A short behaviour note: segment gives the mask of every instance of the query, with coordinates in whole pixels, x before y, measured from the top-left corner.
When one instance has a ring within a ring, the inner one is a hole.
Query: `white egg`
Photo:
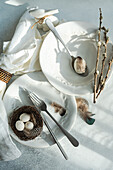
[[[32,122],[29,121],[25,123],[25,128],[31,130],[33,129],[34,125]]]
[[[26,113],[22,113],[24,114],[21,114],[19,118],[22,122],[26,122],[30,120],[30,115]]]
[[[21,120],[17,120],[19,121],[16,121],[15,126],[18,131],[23,131],[24,129],[24,124]]]

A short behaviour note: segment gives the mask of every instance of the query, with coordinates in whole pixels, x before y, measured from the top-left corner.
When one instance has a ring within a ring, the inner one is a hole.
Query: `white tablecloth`
[[[35,149],[24,146],[16,142],[18,147],[22,153],[21,157],[13,161],[7,163],[5,162],[0,163],[0,169],[17,170],[31,170],[29,169],[37,170],[41,170],[45,169],[50,170],[96,170],[113,170],[113,103],[113,84],[112,86],[113,79],[113,75],[107,85],[104,91],[101,96],[100,96],[96,105],[92,103],[92,95],[83,96],[88,100],[90,104],[90,108],[96,115],[96,121],[94,125],[90,126],[85,123],[78,117],[74,127],[71,131],[72,134],[76,136],[80,143],[80,145],[78,148],[74,148],[65,138],[61,141],[61,143],[65,149],[69,157],[68,161],[64,160],[58,149],[56,145],[49,148],[43,149]],[[4,40],[10,40],[14,32],[14,25],[16,26],[17,21],[21,15],[28,6],[38,6],[41,8],[49,9],[58,8],[60,12],[58,15],[61,18],[68,20],[78,20],[87,21],[92,23],[96,25],[98,24],[98,19],[99,13],[98,8],[101,7],[103,12],[104,18],[104,25],[110,28],[109,36],[113,42],[113,1],[111,0],[106,1],[100,0],[94,0],[96,1],[88,0],[47,0],[38,0],[40,1],[34,0],[12,0],[6,1],[2,0],[0,3],[0,37]]]

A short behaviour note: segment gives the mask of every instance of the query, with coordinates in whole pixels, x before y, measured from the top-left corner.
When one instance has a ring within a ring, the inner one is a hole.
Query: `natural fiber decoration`
[[[102,18],[103,20],[101,8],[99,8],[100,14],[100,16],[99,20],[100,20],[98,32],[98,43],[97,47],[98,47],[97,53],[97,57],[95,69],[94,78],[94,98],[93,102],[96,103],[96,100],[102,91],[103,91],[106,81],[107,80],[110,69],[113,62],[113,58],[107,63],[106,63],[107,53],[107,47],[109,40],[109,36],[108,38],[107,34],[109,31],[109,29],[107,29],[103,26],[102,25]],[[101,68],[100,73],[101,74],[97,75],[98,67],[100,61],[99,60],[100,55],[100,51],[103,46],[104,49],[103,54],[103,58],[101,62]],[[108,65],[108,69],[106,73],[105,72],[104,74],[105,70],[105,66],[106,64]],[[105,39],[101,39],[101,31],[103,35],[104,33],[104,37],[103,38]],[[103,75],[105,74],[105,76]]]
[[[31,28],[32,30],[37,23],[42,24],[43,24],[45,18],[50,16],[52,15],[48,15],[44,16],[44,17],[39,19],[35,17],[35,19],[39,20],[38,21],[34,23],[34,24]]]
[[[100,87],[103,83],[103,75],[105,64],[105,63],[107,56],[107,45],[109,41],[109,37],[107,37],[107,34],[109,30],[104,27],[100,28],[104,31],[104,38],[105,42],[103,43],[104,49],[103,58],[102,63],[101,72],[99,78],[98,84],[96,92],[98,93]]]
[[[105,86],[106,81],[108,77],[111,67],[111,66],[113,62],[113,57],[109,62],[109,64],[107,72],[105,77],[101,83],[100,89],[96,97],[97,99],[98,97],[104,88]]]
[[[20,107],[15,110],[13,111],[15,112],[12,112],[9,118],[9,124],[11,127],[13,131],[18,137],[20,139],[24,141],[32,140],[36,138],[36,137],[40,135],[43,129],[43,120],[40,114],[37,109],[33,106],[24,106]],[[34,125],[33,129],[30,130],[28,129],[24,126],[24,130],[22,131],[18,131],[16,128],[15,124],[19,119],[20,121],[20,115],[24,113],[26,113],[30,115],[30,120]]]
[[[77,108],[78,112],[80,116],[88,125],[92,125],[95,121],[96,120],[91,117],[95,115],[96,114],[92,114],[92,113],[88,111],[89,107],[89,104],[87,100],[83,98],[76,98]]]
[[[100,50],[101,42],[101,34],[100,36],[101,32],[102,18],[103,20],[101,8],[99,8],[100,14],[100,19],[99,17],[100,20],[98,32],[98,44],[97,55],[96,64],[94,76],[94,103],[96,103],[96,95],[97,81],[97,77],[98,73],[97,75],[99,61]]]
[[[0,80],[6,83],[8,83],[10,80],[12,76],[12,74],[0,68]]]

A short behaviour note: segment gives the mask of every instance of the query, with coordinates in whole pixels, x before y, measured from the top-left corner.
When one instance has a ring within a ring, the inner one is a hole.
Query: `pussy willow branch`
[[[99,20],[100,20],[98,32],[98,44],[97,55],[96,64],[94,76],[94,101],[92,102],[96,103],[96,94],[97,80],[97,73],[99,60],[100,48],[101,44],[100,40],[101,42],[101,36],[100,35],[101,31],[102,19],[103,19],[102,14],[101,8],[99,8],[100,13],[100,17]]]
[[[108,77],[111,67],[111,66],[113,62],[113,57],[109,62],[108,70],[107,71],[106,75],[101,84],[99,92],[96,97],[97,99],[98,97],[103,90],[105,86],[106,81]]]
[[[100,74],[97,88],[96,93],[98,93],[99,88],[101,85],[103,81],[103,73],[105,65],[105,63],[107,56],[107,45],[109,41],[109,37],[108,39],[107,34],[109,30],[104,27],[100,28],[104,31],[104,39],[105,43],[103,43],[104,49],[103,57],[104,57],[102,61],[101,73]]]

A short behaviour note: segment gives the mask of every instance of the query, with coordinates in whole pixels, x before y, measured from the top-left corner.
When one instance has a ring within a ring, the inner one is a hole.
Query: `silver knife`
[[[63,155],[66,160],[68,160],[68,157],[63,148],[59,142],[57,138],[53,132],[50,126],[42,113],[41,112],[41,110],[39,109],[35,101],[29,94],[29,93],[28,91],[28,95],[34,105],[39,112],[40,113],[43,115],[42,116],[43,120],[52,137],[55,142]]]

